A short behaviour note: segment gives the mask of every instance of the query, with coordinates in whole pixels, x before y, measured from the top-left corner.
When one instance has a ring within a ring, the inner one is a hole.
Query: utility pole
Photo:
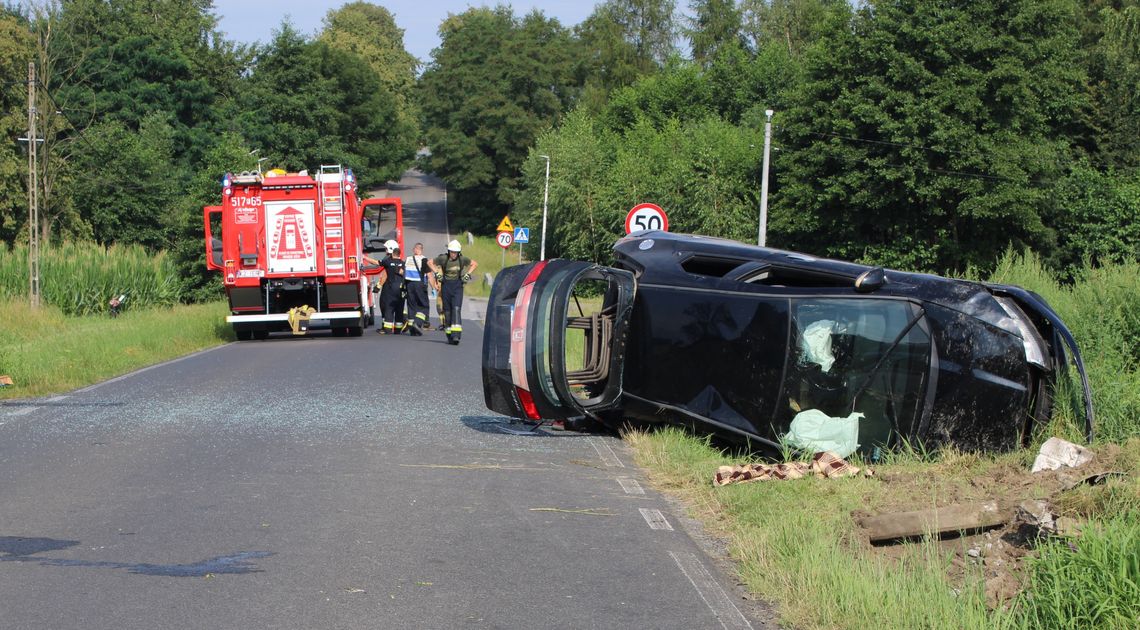
[[[28,193],[29,203],[29,294],[31,307],[36,310],[40,305],[39,242],[39,232],[37,156],[38,135],[37,134],[35,96],[36,75],[34,62],[30,62],[28,68],[28,131],[29,177]]]
[[[538,156],[546,160],[545,175],[542,228],[540,252],[540,260],[545,260],[545,249],[547,225],[547,210],[549,186],[550,162],[550,157],[546,155]]]
[[[768,109],[765,112],[767,119],[765,126],[762,179],[761,190],[760,215],[758,230],[758,245],[762,246],[766,246],[767,211],[767,200],[769,181],[769,168],[771,137],[771,120],[775,110]]]

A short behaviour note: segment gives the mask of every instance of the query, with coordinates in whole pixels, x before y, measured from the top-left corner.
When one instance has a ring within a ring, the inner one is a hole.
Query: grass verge
[[[519,264],[518,246],[512,246],[504,255],[504,250],[500,248],[494,237],[475,236],[473,244],[467,244],[464,237],[460,237],[463,244],[463,254],[478,262],[478,267],[474,280],[465,287],[465,295],[484,297],[489,296],[491,285],[484,282],[484,274],[489,273],[493,279],[502,268]]]
[[[680,498],[711,532],[726,539],[740,576],[750,591],[778,605],[782,623],[801,628],[1019,628],[1136,627],[1140,620],[1131,602],[1140,601],[1137,586],[1140,581],[1140,478],[1140,439],[1133,439],[1123,448],[1111,447],[1100,463],[1126,472],[1126,478],[1095,487],[1080,487],[1062,495],[1056,504],[1065,515],[1089,520],[1083,538],[1045,545],[1036,558],[1028,558],[1028,586],[1017,599],[997,605],[986,597],[996,576],[989,556],[971,564],[962,547],[979,543],[964,540],[928,541],[878,548],[870,546],[854,518],[860,513],[932,507],[991,498],[1003,488],[1014,487],[1029,498],[1048,494],[1048,488],[1023,484],[1031,455],[1026,451],[998,456],[975,455],[950,452],[934,455],[932,462],[906,456],[893,456],[895,463],[877,466],[875,478],[809,479],[712,487],[711,478],[718,466],[739,463],[708,443],[679,429],[669,428],[650,433],[635,431],[625,434],[638,462],[659,488]],[[1071,597],[1073,587],[1081,589],[1078,597]]]
[[[15,385],[0,389],[0,398],[20,398],[41,396],[68,391],[231,340],[233,330],[225,323],[226,305],[218,303],[129,311],[114,319],[106,317],[67,317],[56,307],[44,307],[35,312],[22,302],[0,302],[0,321],[4,322],[4,333],[0,338],[0,373],[11,376]]]

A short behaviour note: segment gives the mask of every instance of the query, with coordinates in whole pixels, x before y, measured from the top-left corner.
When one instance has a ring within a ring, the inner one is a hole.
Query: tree
[[[520,168],[537,135],[555,123],[577,94],[572,68],[574,44],[569,32],[556,21],[534,11],[519,20],[507,6],[494,8],[476,8],[448,18],[440,28],[441,46],[433,52],[433,58],[421,78],[419,94],[430,155],[424,160],[424,167],[442,177],[456,192],[452,208],[459,208],[457,222],[477,231],[490,231],[509,207],[517,191]]]
[[[197,302],[223,298],[219,273],[206,269],[203,221],[203,206],[221,204],[221,179],[224,174],[254,169],[256,162],[243,138],[237,133],[222,133],[206,152],[202,162],[189,178],[184,194],[176,206],[177,218],[173,228],[174,236],[171,256],[179,271],[181,300],[188,302]]]
[[[27,128],[26,83],[19,78],[26,79],[28,62],[32,59],[33,41],[27,21],[16,14],[0,9],[0,75],[7,80],[0,87],[0,136],[8,140],[0,148],[0,242],[11,244],[27,221],[28,201],[26,188],[27,180],[27,158],[19,143],[15,142],[14,138],[26,136]]]
[[[246,88],[237,102],[239,111],[233,131],[242,133],[261,155],[271,159],[271,164],[291,170],[314,168],[321,164],[341,164],[355,169],[363,187],[399,178],[413,157],[416,146],[415,128],[399,118],[396,96],[381,88],[380,81],[366,61],[359,56],[320,41],[308,42],[290,24],[284,23],[267,48],[260,52]]]
[[[1085,144],[1099,164],[1105,167],[1140,168],[1140,6],[1135,5],[1120,7],[1104,6],[1099,1],[1086,4],[1085,33],[1080,47],[1088,52],[1089,84],[1091,105],[1087,110],[1086,124],[1090,132]]]
[[[418,117],[413,98],[418,60],[405,50],[404,43],[404,31],[398,27],[392,14],[385,8],[366,2],[359,1],[346,4],[339,9],[329,11],[324,22],[324,28],[319,37],[320,41],[333,48],[357,55],[366,61],[379,82],[380,89],[394,96],[399,128],[410,129],[418,126]]]
[[[747,43],[744,39],[742,29],[742,14],[734,0],[694,0],[689,6],[695,16],[688,19],[689,26],[684,30],[690,41],[693,60],[704,63],[710,62],[724,46],[736,43],[742,47],[747,47]]]
[[[638,78],[657,70],[674,51],[673,2],[634,0],[610,0],[596,6],[591,15],[574,29],[575,36],[580,45],[577,61],[576,77],[583,87],[583,100],[590,111],[596,112],[602,109],[612,90],[633,84]]]
[[[186,180],[186,172],[174,163],[175,131],[164,112],[156,112],[145,116],[136,132],[119,121],[109,120],[89,129],[85,135],[87,139],[79,148],[74,160],[78,174],[69,181],[67,192],[73,203],[91,227],[93,239],[104,245],[119,242],[137,243],[153,250],[165,248],[169,244],[177,218],[175,210]]]
[[[675,4],[674,0],[607,0],[604,5],[605,15],[620,26],[625,37],[633,46],[639,58],[648,59],[662,65],[675,51],[676,26],[674,16]]]
[[[901,2],[876,2],[859,10],[851,24],[835,23],[825,39],[807,51],[806,79],[788,111],[777,122],[775,170],[780,186],[773,203],[773,242],[829,255],[912,268],[941,271],[975,265],[984,269],[1010,245],[1048,250],[1056,238],[1049,226],[1049,186],[1060,174],[1060,165],[1068,150],[1065,134],[1084,105],[1084,74],[1078,61],[1073,4],[1067,0],[997,0],[948,6],[938,1],[912,0]]]
[[[740,9],[742,16],[742,31],[746,39],[751,41],[753,48],[758,50],[773,44],[782,45],[791,56],[797,57],[821,38],[830,20],[846,18],[850,11],[850,4],[845,0],[742,0]]]

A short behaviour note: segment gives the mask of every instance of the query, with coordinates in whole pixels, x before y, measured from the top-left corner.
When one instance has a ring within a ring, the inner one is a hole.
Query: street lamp
[[[771,136],[771,120],[774,112],[771,108],[764,111],[767,118],[765,127],[762,180],[761,187],[761,195],[760,212],[758,232],[758,244],[761,246],[766,246],[767,211],[767,200],[769,180],[769,167]]]
[[[547,210],[549,186],[550,162],[550,157],[547,155],[539,155],[546,161],[545,170],[545,183],[544,190],[543,213],[541,241],[540,254],[540,260],[545,260],[545,249],[547,225]]]

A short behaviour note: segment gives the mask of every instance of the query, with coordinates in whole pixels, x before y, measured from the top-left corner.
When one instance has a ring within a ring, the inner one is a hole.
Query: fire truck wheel
[[[359,337],[363,335],[364,328],[359,326],[351,327],[347,329],[349,336],[355,337]]]
[[[264,340],[268,338],[269,334],[269,330],[257,330],[253,331],[252,330],[254,339],[259,340]]]
[[[252,331],[248,330],[235,330],[235,334],[238,341],[248,341],[252,339]]]

